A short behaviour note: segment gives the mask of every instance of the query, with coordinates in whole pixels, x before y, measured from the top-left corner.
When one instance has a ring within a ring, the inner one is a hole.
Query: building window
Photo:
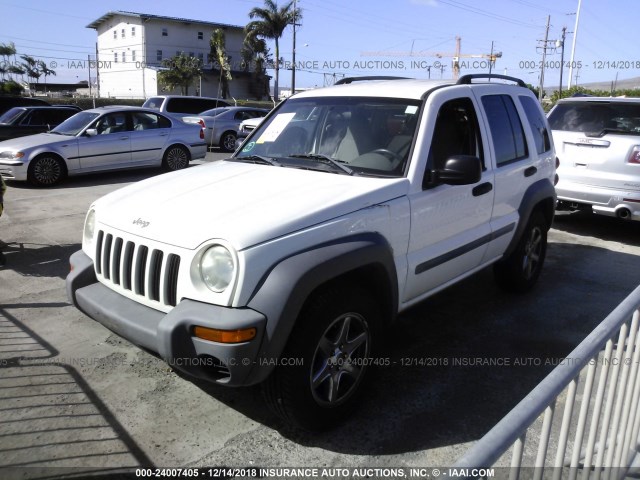
[[[116,51],[114,54],[114,62],[117,63],[118,63],[118,54]]]
[[[162,61],[163,54],[162,50],[157,50],[156,55],[156,59],[158,62]]]
[[[189,57],[194,57],[195,56],[194,52],[189,52]]]
[[[124,27],[121,31],[121,38],[125,38],[125,30]]]
[[[123,52],[122,55],[122,62],[125,63],[126,63],[126,52]]]
[[[131,52],[132,56],[132,62],[135,62],[136,60],[136,52],[135,50]]]
[[[134,25],[132,28],[131,26],[131,36],[134,37],[135,37],[136,34],[135,27]]]
[[[180,56],[182,52],[178,51],[176,51],[175,54],[176,56]]]
[[[199,31],[198,33],[197,31],[197,36],[198,40],[203,40],[203,32]]]
[[[162,36],[168,36],[168,29],[166,28],[162,28]]]
[[[114,30],[113,33],[113,38],[116,39],[117,39],[117,30]]]
[[[201,62],[204,63],[204,55],[201,51],[199,54],[198,52],[198,57]]]

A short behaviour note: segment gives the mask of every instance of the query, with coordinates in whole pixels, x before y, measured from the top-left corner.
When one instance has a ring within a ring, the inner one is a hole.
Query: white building
[[[226,52],[231,64],[233,80],[229,84],[230,95],[238,99],[255,98],[250,92],[251,74],[242,69],[241,50],[244,38],[243,27],[210,22],[122,11],[111,11],[86,26],[97,31],[97,59],[93,66],[97,68],[98,90],[100,97],[135,98],[146,98],[160,94],[180,94],[180,91],[165,91],[158,81],[158,71],[162,69],[161,61],[182,53],[200,58],[205,66],[203,76],[189,89],[188,94],[219,97],[219,70],[208,61],[211,33],[218,28],[225,30]]]

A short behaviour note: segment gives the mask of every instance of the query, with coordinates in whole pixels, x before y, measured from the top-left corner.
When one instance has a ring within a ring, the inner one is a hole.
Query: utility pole
[[[295,95],[295,84],[296,62],[296,34],[297,12],[297,0],[294,0],[293,5],[294,10],[293,35],[293,39],[292,62],[292,70],[291,91],[291,95]]]
[[[548,40],[548,36],[550,24],[550,14],[547,18],[547,22],[546,26],[545,37],[543,44],[543,53],[541,69],[540,78],[539,89],[539,93],[538,95],[539,101],[542,101],[544,85],[544,71],[545,67],[547,46]]]
[[[559,97],[561,100],[562,96],[562,83],[564,64],[564,60],[565,40],[567,27],[563,27],[562,30],[562,34],[560,42],[561,44],[561,61],[560,68],[559,91]],[[556,46],[557,44],[559,42],[556,42]]]
[[[582,0],[578,0],[578,7],[576,15],[576,19],[573,38],[571,55],[569,71],[568,89],[570,89],[572,85],[572,77],[574,62],[576,44],[578,32],[579,21],[581,5]],[[576,83],[577,81],[578,75],[576,75]]]

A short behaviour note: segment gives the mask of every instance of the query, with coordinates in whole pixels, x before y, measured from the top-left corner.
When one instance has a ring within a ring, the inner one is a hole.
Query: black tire
[[[62,159],[55,155],[51,154],[44,154],[40,155],[30,162],[28,169],[28,180],[32,185],[40,187],[47,187],[56,185],[65,177],[67,172],[66,167]]]
[[[225,152],[231,152],[235,151],[237,135],[233,132],[229,131],[223,134],[220,139],[220,149]]]
[[[298,359],[303,364],[278,366],[264,384],[263,389],[267,403],[273,411],[287,421],[308,430],[317,431],[330,428],[344,419],[356,405],[363,388],[368,371],[371,367],[368,361],[372,356],[374,344],[377,340],[381,323],[379,309],[373,297],[361,288],[331,288],[312,296],[300,315],[281,358],[286,359]]]
[[[501,288],[511,292],[523,293],[531,289],[537,281],[543,266],[546,254],[548,225],[545,216],[539,211],[535,211],[530,218],[514,251],[506,258],[495,264],[494,269],[496,279]]]
[[[179,145],[172,145],[165,152],[162,163],[162,168],[167,171],[174,171],[186,168],[188,167],[190,159],[190,154],[188,150]]]

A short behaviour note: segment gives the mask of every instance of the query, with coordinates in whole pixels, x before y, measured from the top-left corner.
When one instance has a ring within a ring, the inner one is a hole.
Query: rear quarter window
[[[551,148],[551,144],[549,132],[547,127],[547,123],[538,102],[532,98],[527,96],[520,96],[519,99],[524,110],[532,130],[535,145],[537,153],[541,154],[550,150]]]

